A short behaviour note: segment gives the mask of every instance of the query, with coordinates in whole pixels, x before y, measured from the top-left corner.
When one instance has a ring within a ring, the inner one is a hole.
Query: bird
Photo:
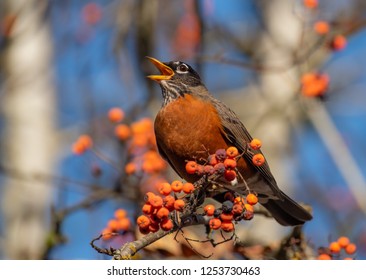
[[[198,174],[187,174],[185,167],[187,160],[196,160],[202,158],[202,152],[205,151],[210,154],[214,154],[219,149],[235,146],[242,155],[237,164],[237,168],[244,180],[247,188],[242,184],[235,185],[226,181],[227,189],[232,188],[236,193],[245,194],[249,190],[257,195],[260,204],[266,208],[277,222],[284,226],[294,226],[301,225],[312,219],[312,215],[294,200],[280,190],[275,179],[270,170],[267,160],[259,167],[252,162],[252,157],[261,150],[256,151],[247,148],[253,138],[234,111],[212,95],[203,83],[198,73],[187,63],[179,61],[162,62],[152,57],[147,57],[154,66],[159,70],[159,74],[150,75],[146,76],[159,84],[162,92],[163,102],[161,107],[155,118],[154,129],[158,151],[180,177],[189,182],[193,183],[199,179]]]

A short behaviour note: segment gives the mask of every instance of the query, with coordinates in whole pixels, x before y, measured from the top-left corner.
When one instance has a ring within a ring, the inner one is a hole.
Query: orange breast
[[[155,131],[158,145],[180,176],[189,181],[195,180],[194,176],[189,176],[185,171],[185,165],[187,160],[194,160],[207,159],[208,155],[213,153],[220,148],[225,148],[228,146],[223,137],[221,131],[222,128],[220,118],[215,108],[208,102],[199,98],[187,94],[183,97],[181,97],[162,108],[155,119]]]

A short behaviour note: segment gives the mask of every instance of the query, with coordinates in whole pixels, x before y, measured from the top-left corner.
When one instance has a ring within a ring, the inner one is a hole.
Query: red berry
[[[226,170],[224,174],[224,178],[228,181],[230,181],[230,182],[236,179],[236,172],[233,170]]]

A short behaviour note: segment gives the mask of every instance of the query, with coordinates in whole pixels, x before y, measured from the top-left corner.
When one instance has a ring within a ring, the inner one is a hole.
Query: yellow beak
[[[161,73],[161,75],[152,75],[146,76],[150,79],[159,82],[162,80],[168,80],[172,78],[174,74],[174,71],[168,66],[158,60],[154,58],[150,57],[147,56],[147,57],[157,68]]]

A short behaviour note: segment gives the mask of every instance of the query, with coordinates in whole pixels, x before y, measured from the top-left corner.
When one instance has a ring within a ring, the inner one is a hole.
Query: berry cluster
[[[324,42],[324,46],[327,51],[335,52],[343,50],[347,45],[347,38],[336,30],[338,26],[333,23],[327,21],[323,19],[316,19],[314,22],[312,27],[315,33],[323,38]],[[304,73],[301,79],[301,92],[304,96],[311,97],[323,97],[328,89],[329,85],[329,77],[325,74],[318,71]],[[311,11],[316,11],[312,15],[316,16],[320,14],[316,12],[319,5],[318,0],[303,0],[304,7]]]
[[[226,200],[222,203],[221,207],[216,209],[215,205],[207,204],[204,208],[204,214],[209,217],[213,217],[209,220],[209,225],[212,230],[216,230],[220,229],[226,232],[234,231],[235,227],[234,222],[236,223],[242,220],[249,220],[253,218],[254,214],[254,210],[253,205],[257,204],[258,200],[257,196],[251,193],[246,196],[246,198],[239,196],[235,197],[232,193],[229,192],[224,195]]]
[[[218,149],[215,153],[208,156],[207,161],[205,165],[200,164],[195,161],[187,161],[185,169],[188,174],[207,175],[212,175],[214,174],[223,175],[226,180],[230,182],[237,178],[237,161],[241,156],[237,148],[232,146],[225,149]],[[261,153],[257,153],[252,157],[252,161],[254,165],[259,166],[263,165],[265,161],[264,157]],[[249,147],[254,150],[259,150],[261,147],[261,141],[258,139],[254,139],[249,143]]]
[[[123,209],[119,208],[121,209],[117,209],[114,213],[114,218],[108,221],[107,226],[103,229],[102,233],[102,237],[104,240],[108,240],[114,236],[114,233],[122,233],[127,231],[130,230],[131,226],[131,222],[129,218],[127,216],[127,211]]]
[[[328,247],[322,247],[318,249],[318,255],[317,259],[320,260],[329,260],[340,259],[342,253],[344,253],[348,256],[346,256],[341,257],[345,260],[350,260],[355,258],[350,257],[353,256],[356,252],[357,248],[355,244],[350,242],[349,238],[344,236],[342,236],[336,241],[331,242]]]
[[[129,126],[125,124],[117,124],[115,127],[115,135],[119,140],[124,142],[128,145],[128,149],[131,159],[125,166],[125,171],[127,175],[135,174],[143,172],[149,174],[158,173],[165,170],[167,166],[165,161],[160,156],[157,151],[155,138],[151,119],[145,118],[133,123]]]
[[[302,76],[301,81],[301,92],[304,96],[311,97],[319,97],[324,95],[328,88],[329,84],[329,77],[327,74],[317,73],[307,73]]]
[[[171,213],[175,211],[180,212],[184,210],[186,203],[183,198],[194,191],[194,185],[190,183],[183,183],[179,180],[175,180],[170,184],[166,182],[159,183],[157,187],[159,194],[155,194],[151,192],[146,193],[145,198],[145,203],[142,208],[143,215],[140,215],[137,219],[137,224],[141,233],[146,234],[150,232],[155,232],[161,229],[168,231],[173,228],[173,223],[171,219]]]
[[[72,152],[77,155],[80,155],[84,153],[88,150],[93,146],[93,142],[90,136],[83,134],[85,135],[80,135],[78,139],[72,144]]]

